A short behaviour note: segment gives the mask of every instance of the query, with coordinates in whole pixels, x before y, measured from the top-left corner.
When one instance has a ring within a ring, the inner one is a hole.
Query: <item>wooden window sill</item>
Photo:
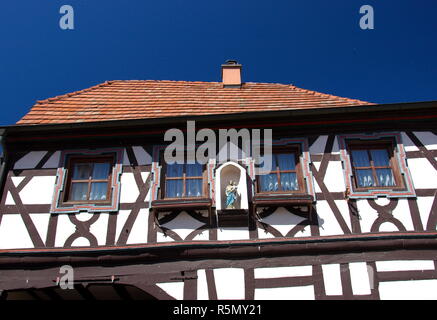
[[[263,194],[257,193],[253,198],[253,204],[256,206],[261,206],[272,205],[276,206],[285,205],[291,205],[295,204],[302,205],[309,205],[313,203],[315,199],[311,195],[305,194],[299,193],[301,194],[279,194],[275,193],[267,194]]]
[[[151,206],[153,209],[160,210],[165,210],[178,208],[191,209],[210,208],[212,204],[212,200],[209,198],[202,198],[194,198],[186,199],[182,198],[176,199],[164,199],[156,200],[152,201]]]

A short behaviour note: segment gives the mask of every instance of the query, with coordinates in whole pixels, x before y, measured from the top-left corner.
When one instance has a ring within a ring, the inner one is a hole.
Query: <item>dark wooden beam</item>
[[[93,301],[97,299],[94,296],[84,285],[80,284],[75,284],[74,287],[84,300],[88,300]]]
[[[117,293],[120,296],[121,300],[125,300],[129,301],[133,300],[132,296],[129,293],[125,286],[120,284],[114,284],[113,287],[114,289]]]
[[[26,290],[29,295],[32,296],[33,299],[36,300],[44,300],[36,293],[38,292],[34,289],[30,289]]]
[[[44,288],[40,290],[50,298],[50,300],[58,301],[63,300],[59,294],[52,288]]]
[[[8,293],[7,292],[6,290],[0,290],[0,300],[6,300],[7,298]]]

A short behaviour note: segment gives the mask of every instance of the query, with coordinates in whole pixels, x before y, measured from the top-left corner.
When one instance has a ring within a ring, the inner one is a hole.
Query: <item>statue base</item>
[[[223,209],[217,211],[218,223],[218,227],[248,227],[248,210],[246,209]]]

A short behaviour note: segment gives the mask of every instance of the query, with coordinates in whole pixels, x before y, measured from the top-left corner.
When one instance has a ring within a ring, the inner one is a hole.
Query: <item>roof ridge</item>
[[[371,103],[371,102],[345,97],[338,96],[333,94],[325,93],[313,90],[302,88],[295,85],[291,83],[288,84],[275,82],[255,82],[249,81],[247,82],[243,82],[243,84],[250,84],[273,85],[277,85],[287,87],[289,87],[298,91],[314,95],[315,96],[325,97],[338,99],[344,101],[352,101],[364,103]],[[138,79],[129,79],[125,80],[111,80],[110,83],[117,82],[147,82],[151,83],[156,82],[163,82],[186,83],[196,83],[215,84],[219,84],[223,82],[215,81],[198,81],[176,80],[164,80],[142,79],[144,80]]]

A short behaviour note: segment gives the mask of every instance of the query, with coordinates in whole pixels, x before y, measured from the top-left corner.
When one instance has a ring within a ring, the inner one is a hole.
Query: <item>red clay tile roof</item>
[[[264,83],[244,83],[241,88],[224,88],[221,82],[156,81],[148,80],[117,80],[103,83],[90,88],[37,102],[31,109],[17,124],[45,124],[87,122],[134,119],[157,118],[176,116],[224,114],[234,113],[281,110],[369,105],[372,103],[325,94],[298,88],[292,85]]]

